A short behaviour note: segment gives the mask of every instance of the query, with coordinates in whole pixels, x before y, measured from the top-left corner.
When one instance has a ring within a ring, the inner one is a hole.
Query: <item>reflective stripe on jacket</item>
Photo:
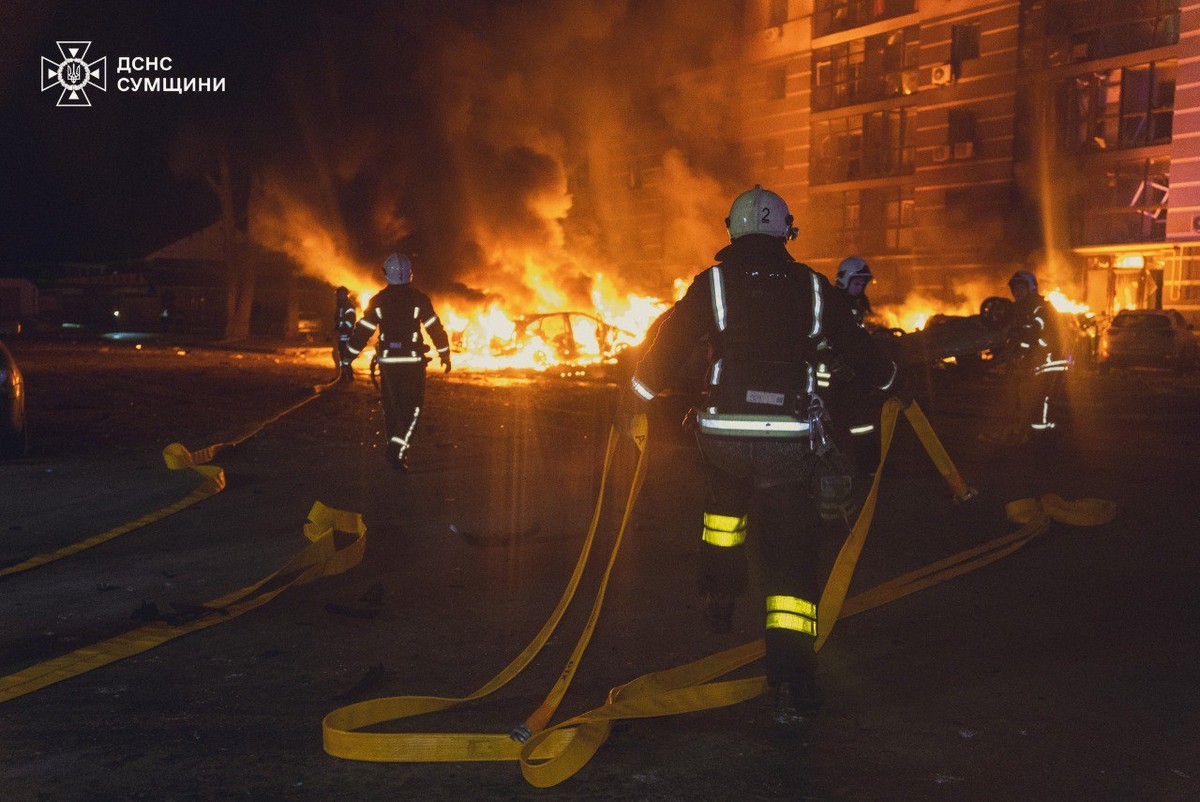
[[[721,263],[696,276],[684,297],[664,317],[657,333],[634,373],[633,390],[647,400],[678,382],[678,371],[696,346],[707,341],[710,355],[706,407],[697,417],[701,430],[713,434],[755,437],[808,437],[806,414],[811,396],[816,393],[816,347],[821,337],[871,384],[886,390],[895,379],[896,368],[855,320],[849,306],[823,276],[792,260],[780,238],[747,234],[718,253]]]
[[[424,362],[428,348],[421,335],[422,326],[428,333],[439,353],[446,354],[449,350],[448,337],[427,295],[409,284],[388,285],[371,299],[362,317],[354,328],[347,348],[353,357],[360,353],[375,332],[379,331],[379,341],[377,347],[378,361],[383,364]]]

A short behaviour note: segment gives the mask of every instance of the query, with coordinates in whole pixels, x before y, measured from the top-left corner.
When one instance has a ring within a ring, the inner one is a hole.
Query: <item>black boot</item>
[[[796,682],[782,682],[771,684],[768,688],[769,711],[772,728],[784,735],[801,735],[807,728],[808,721],[818,712],[820,704],[814,681],[809,680]]]

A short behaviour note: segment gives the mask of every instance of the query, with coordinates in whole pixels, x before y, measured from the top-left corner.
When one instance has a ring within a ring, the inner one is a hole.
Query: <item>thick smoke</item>
[[[734,93],[724,77],[733,71],[711,69],[735,56],[738,27],[728,4],[709,0],[494,2],[409,4],[364,14],[311,8],[278,37],[305,44],[277,75],[282,142],[258,169],[250,204],[251,233],[266,245],[288,252],[308,271],[338,281],[347,273],[368,285],[378,284],[377,264],[396,247],[414,253],[420,283],[438,295],[470,299],[499,298],[514,312],[587,306],[594,275],[602,274],[621,291],[670,297],[673,278],[699,271],[721,243],[728,198],[745,181],[732,126]],[[655,253],[646,243],[667,243]]]

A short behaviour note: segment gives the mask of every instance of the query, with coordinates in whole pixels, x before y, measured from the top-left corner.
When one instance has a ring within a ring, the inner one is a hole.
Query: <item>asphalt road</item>
[[[348,573],[289,590],[257,611],[0,705],[0,797],[9,800],[393,799],[686,800],[1189,800],[1200,798],[1200,542],[1195,521],[1200,425],[1200,379],[1148,372],[1071,375],[1072,418],[1068,432],[1046,448],[1012,450],[980,440],[996,419],[997,381],[934,372],[919,397],[948,449],[981,497],[959,508],[907,429],[898,438],[852,593],[1015,529],[1002,515],[1005,501],[1048,492],[1113,499],[1120,510],[1114,523],[1085,529],[1060,525],[998,563],[841,622],[820,656],[825,708],[802,740],[779,740],[758,700],[722,710],[623,724],[583,771],[550,790],[526,786],[515,763],[389,764],[337,760],[321,750],[321,718],[345,702],[398,694],[463,695],[483,684],[523,648],[555,605],[577,556],[597,490],[616,388],[600,380],[431,374],[410,475],[389,470],[379,447],[380,412],[366,380],[329,392],[216,457],[229,479],[224,492],[174,516],[53,564],[0,580],[0,677],[133,628],[138,607],[201,603],[265,577],[305,544],[301,529],[313,500],[363,514],[368,528],[366,557]],[[27,373],[34,451],[0,467],[0,566],[94,535],[182,497],[196,481],[164,467],[159,452],[170,441],[196,448],[231,439],[310,393],[331,372],[318,351],[269,353],[17,341],[9,344]],[[675,426],[680,410],[665,402],[652,413],[650,468],[594,639],[558,717],[596,707],[615,684],[757,638],[760,605],[742,599],[731,634],[712,635],[699,620],[694,571],[704,484],[694,448]],[[396,725],[411,730],[506,732],[536,707],[566,661],[598,581],[599,566],[587,571],[576,607],[532,668],[493,697],[456,711]],[[331,613],[329,604],[361,608],[370,597],[382,598],[377,616],[362,618]],[[634,449],[619,454],[615,484],[629,481]],[[607,553],[616,512],[606,515],[598,549]]]

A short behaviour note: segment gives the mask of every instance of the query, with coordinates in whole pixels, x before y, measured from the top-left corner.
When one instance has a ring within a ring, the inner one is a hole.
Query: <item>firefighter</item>
[[[708,474],[709,491],[701,528],[701,591],[705,616],[716,630],[730,627],[734,598],[747,588],[745,541],[752,502],[764,565],[766,666],[773,720],[786,729],[797,729],[818,706],[813,645],[817,634],[817,602],[821,586],[817,562],[821,525],[813,484],[823,483],[836,450],[816,379],[817,361],[835,349],[869,384],[884,390],[897,388],[898,369],[856,322],[847,302],[824,277],[791,258],[785,244],[797,234],[784,199],[758,185],[736,197],[725,222],[732,242],[715,254],[719,263],[696,276],[685,295],[666,316],[631,378],[633,394],[647,401],[676,384],[689,354],[707,338],[709,349],[706,398],[690,418]],[[842,478],[838,467],[831,478]]]
[[[424,397],[427,346],[421,335],[422,326],[430,334],[445,374],[452,370],[448,337],[428,296],[412,285],[413,270],[411,260],[405,254],[393,253],[383,262],[383,270],[388,286],[371,298],[348,343],[348,366],[378,330],[379,338],[376,348],[387,437],[387,457],[393,468],[408,472],[407,453],[411,445]]]
[[[849,256],[841,261],[837,269],[835,281],[836,287],[844,293],[859,324],[863,325],[866,318],[871,315],[873,311],[865,290],[873,279],[873,275],[868,264],[861,256]]]
[[[868,477],[874,472],[880,458],[880,442],[879,421],[884,395],[863,381],[839,359],[835,358],[830,366],[818,365],[818,382],[832,382],[831,393],[833,406],[847,430],[856,474]],[[844,297],[859,325],[865,327],[865,321],[873,312],[866,290],[873,279],[873,274],[867,262],[861,256],[848,256],[838,266],[835,279],[835,291]]]
[[[349,291],[344,285],[336,288],[336,306],[334,320],[335,339],[333,353],[335,364],[339,372],[339,381],[353,381],[353,371],[351,365],[351,356],[348,348],[350,339],[356,323],[356,315],[354,303],[351,299]]]
[[[1013,377],[1012,400],[1014,417],[1007,437],[1018,442],[1026,441],[1032,434],[1052,430],[1058,425],[1052,413],[1070,362],[1064,350],[1056,311],[1039,292],[1036,276],[1028,270],[1021,269],[1014,273],[1007,283],[1015,303],[1006,348],[1010,357],[1009,370]]]

